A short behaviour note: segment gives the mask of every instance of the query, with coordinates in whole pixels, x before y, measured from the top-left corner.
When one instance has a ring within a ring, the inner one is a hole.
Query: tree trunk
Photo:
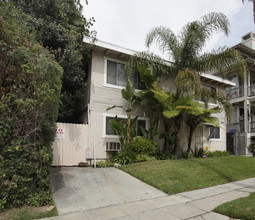
[[[192,138],[194,132],[194,128],[193,127],[189,127],[189,131],[188,144],[188,150],[186,151],[190,152],[191,148]]]
[[[181,132],[179,132],[180,130],[180,128],[177,134],[176,134],[175,149],[175,156],[176,154],[177,158],[181,159],[182,157],[181,146],[180,142],[181,144],[181,140],[182,136]]]
[[[152,109],[150,109],[149,114],[150,115],[149,122],[150,123],[149,134],[150,139],[153,140],[153,132],[151,128],[152,128],[152,123],[153,125],[152,119],[153,121],[153,116]]]
[[[163,122],[164,126],[164,130],[165,134],[170,132],[171,125],[170,124],[169,119],[166,118],[162,115]],[[165,151],[169,151],[170,150],[169,147],[170,149],[168,137],[165,135],[164,140],[164,149]]]
[[[182,158],[181,147],[181,141],[182,135],[180,131],[181,131],[182,122],[183,120],[181,119],[183,119],[182,115],[179,115],[174,122],[175,124],[176,137],[175,144],[175,153],[177,157],[178,158]]]

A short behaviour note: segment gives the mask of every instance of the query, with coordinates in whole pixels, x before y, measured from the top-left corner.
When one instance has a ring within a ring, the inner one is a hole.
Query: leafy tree
[[[47,204],[51,199],[49,171],[51,166],[52,158],[52,150],[51,145],[54,139],[56,126],[55,123],[58,113],[59,101],[61,86],[61,78],[63,71],[48,51],[36,42],[34,33],[29,31],[26,27],[16,20],[18,11],[12,8],[0,7],[0,15],[4,11],[9,13],[8,17],[0,18],[0,199],[0,210],[7,207],[18,206],[25,203],[37,206]]]
[[[127,124],[123,124],[119,122],[117,118],[113,121],[112,126],[113,124],[113,129],[115,130],[116,134],[120,135],[122,144],[122,147],[124,147],[131,142],[132,138],[134,135],[134,127],[136,123],[138,117],[133,117],[132,114],[136,115],[134,114],[138,111],[138,107],[134,112],[133,109],[134,105],[137,99],[135,95],[135,89],[130,80],[128,80],[127,83],[126,88],[121,90],[122,96],[122,98],[126,100],[126,103],[122,106],[117,106],[115,105],[110,107],[106,109],[107,111],[112,109],[115,108],[120,108],[124,110],[127,116]],[[124,135],[123,128],[127,131]]]
[[[148,138],[153,139],[156,134],[157,134],[158,126],[158,119],[157,117],[155,118],[153,113],[158,110],[159,106],[157,101],[154,97],[154,95],[152,91],[150,91],[154,88],[152,87],[157,84],[157,76],[155,75],[153,66],[148,67],[144,64],[141,64],[137,67],[139,72],[141,81],[145,83],[145,89],[141,90],[137,95],[141,105],[146,107],[148,109],[149,115],[149,126],[148,135],[147,135],[145,130],[141,127],[141,131],[143,132],[144,136],[148,136]]]
[[[32,0],[12,0],[8,1],[4,1],[6,5],[11,3],[23,13],[17,14],[18,19],[26,22],[26,26],[31,30],[36,30],[36,40],[40,42],[54,54],[58,63],[63,67],[64,71],[62,82],[61,99],[62,103],[60,109],[58,121],[69,122],[74,122],[75,118],[74,114],[76,109],[77,103],[79,98],[83,93],[86,80],[86,66],[87,57],[90,56],[90,52],[91,48],[83,44],[83,36],[89,36],[94,37],[94,32],[90,30],[94,20],[93,18],[88,20],[82,15],[82,6],[79,0]],[[9,13],[7,11],[2,14],[3,17],[7,17]]]
[[[177,103],[181,102],[184,106],[186,100],[188,105],[196,104],[189,98],[192,95],[199,97],[201,92],[200,87],[200,73],[203,72],[216,73],[220,76],[226,78],[229,72],[233,71],[237,72],[242,76],[244,76],[246,71],[246,66],[244,61],[238,52],[232,49],[220,48],[216,51],[202,53],[202,49],[207,41],[213,34],[221,31],[227,35],[229,32],[229,22],[226,16],[221,13],[210,13],[204,16],[200,20],[189,23],[183,27],[179,35],[177,36],[173,33],[171,29],[164,27],[158,27],[154,28],[147,34],[146,41],[146,45],[149,47],[155,42],[163,52],[168,55],[170,65],[168,65],[161,59],[160,66],[165,63],[162,74],[172,80],[173,85],[172,90],[174,94],[172,94],[173,103]],[[181,136],[179,133],[180,129],[186,118],[187,112],[178,110],[173,108],[169,114],[164,114],[164,116],[172,120],[165,121],[165,130],[170,131],[169,127],[173,126],[173,129],[176,133],[175,153],[180,153],[180,140]],[[147,54],[141,53],[137,55],[140,60],[144,58],[147,59],[151,56]],[[151,62],[155,65],[154,58]]]

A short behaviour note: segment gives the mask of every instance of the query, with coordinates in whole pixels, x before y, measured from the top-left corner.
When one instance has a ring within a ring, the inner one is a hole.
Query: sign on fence
[[[64,137],[64,128],[57,128],[56,131],[56,137],[54,138],[59,139],[63,139]]]

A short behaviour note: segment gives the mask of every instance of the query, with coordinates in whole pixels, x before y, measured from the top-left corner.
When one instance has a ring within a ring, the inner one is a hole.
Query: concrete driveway
[[[68,213],[86,210],[132,202],[149,199],[168,196],[164,192],[160,191],[149,185],[144,183],[143,182],[116,168],[100,168],[70,167],[58,167],[52,168],[51,173],[54,200],[60,216],[61,215]]]

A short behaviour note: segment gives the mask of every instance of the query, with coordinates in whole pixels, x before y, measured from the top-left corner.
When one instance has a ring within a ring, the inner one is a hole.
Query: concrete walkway
[[[119,220],[129,220],[134,219],[141,220],[146,219],[150,220],[155,219],[163,220],[165,219],[169,220],[180,219],[192,219],[201,220],[207,219],[228,220],[229,217],[217,214],[211,211],[220,204],[242,197],[247,197],[251,192],[255,192],[255,178],[251,179],[249,179],[216,186],[204,189],[196,190],[169,196],[164,195],[152,198],[147,198],[135,201],[120,203],[115,205],[111,205],[98,208],[85,208],[82,210],[70,213],[60,215],[60,216],[49,218],[51,220],[78,220],[82,219],[87,220],[106,220],[110,219]],[[132,190],[130,187],[130,193]]]

